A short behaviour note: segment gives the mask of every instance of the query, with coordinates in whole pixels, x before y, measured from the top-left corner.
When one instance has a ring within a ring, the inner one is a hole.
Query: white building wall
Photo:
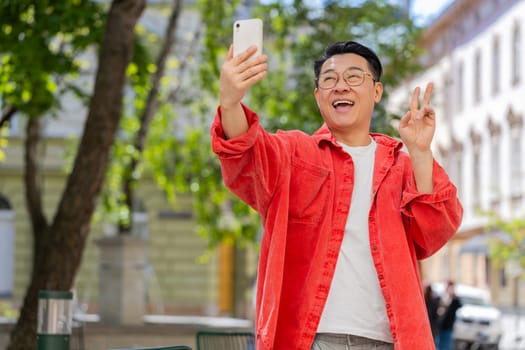
[[[454,106],[450,134],[465,145],[470,146],[470,152],[464,152],[463,157],[465,162],[462,171],[467,184],[472,182],[467,180],[479,175],[481,182],[481,188],[477,189],[466,187],[461,189],[462,196],[465,201],[466,213],[464,223],[465,228],[479,225],[484,223],[474,210],[474,204],[472,198],[474,191],[479,190],[481,195],[481,209],[489,210],[494,196],[498,196],[497,189],[492,188],[491,176],[493,167],[499,168],[500,180],[498,186],[501,190],[501,215],[509,214],[510,190],[508,183],[510,165],[509,150],[510,129],[507,118],[510,109],[519,115],[523,115],[525,111],[525,93],[524,76],[519,85],[514,86],[511,81],[511,49],[514,24],[519,23],[523,34],[525,30],[525,1],[515,1],[505,14],[485,28],[452,52],[452,61],[464,63],[464,91],[463,110],[459,110]],[[499,37],[501,50],[500,81],[500,93],[492,94],[492,43],[495,37]],[[501,147],[499,151],[500,164],[493,164],[493,159],[496,155],[491,154],[489,120],[501,128]],[[481,173],[475,174],[472,170],[472,142],[470,134],[473,130],[481,136]],[[474,101],[474,58],[477,51],[481,52],[482,69],[481,74],[481,99],[478,103]],[[523,201],[514,215],[523,214]],[[525,43],[522,39],[522,54],[525,53]],[[439,135],[438,140],[444,137]]]
[[[509,121],[509,114],[522,119],[518,133],[525,137],[524,121],[525,117],[525,0],[457,0],[426,29],[423,43],[429,50],[422,60],[427,67],[423,72],[394,91],[389,101],[389,109],[396,112],[406,111],[410,95],[415,85],[423,88],[430,80],[435,86],[432,103],[436,113],[437,123],[436,132],[432,147],[437,160],[446,168],[459,190],[459,195],[465,210],[463,223],[456,237],[442,250],[452,254],[469,238],[485,230],[487,218],[478,211],[496,209],[503,218],[520,217],[525,216],[525,141],[521,141],[521,156],[517,160],[515,152],[511,147],[511,134],[513,130]],[[426,267],[425,279],[458,278],[471,284],[488,285],[492,283],[488,275],[484,282],[479,269],[471,270],[473,261],[481,261],[479,255],[467,264],[462,257],[457,259],[451,256],[447,262],[455,261],[460,266],[450,265],[446,268]],[[521,74],[519,83],[514,82],[512,76],[512,59],[514,31],[517,25],[521,33],[519,70]],[[493,45],[496,38],[499,42],[499,92],[493,93],[494,60]],[[512,185],[511,169],[514,162],[520,162],[520,190]],[[480,165],[478,170],[473,168],[475,161],[474,153],[476,146],[471,133],[479,135]],[[498,147],[494,148],[491,142],[494,133],[491,129],[499,131]],[[443,259],[437,257],[425,264],[443,264]],[[479,100],[475,97],[476,81],[480,81]],[[480,56],[479,74],[475,67],[476,54]],[[436,275],[431,272],[445,271],[447,275]],[[480,199],[478,207],[475,200],[477,195]]]
[[[437,158],[447,167],[451,166],[440,150],[450,151],[452,137],[463,145],[462,175],[465,185],[460,194],[466,207],[472,207],[472,190],[468,185],[474,176],[480,176],[481,183],[482,209],[489,209],[491,197],[491,178],[492,158],[490,146],[490,132],[488,128],[489,119],[501,128],[500,163],[496,165],[500,170],[500,184],[503,209],[509,209],[507,201],[512,193],[509,187],[510,173],[506,170],[510,168],[510,128],[507,121],[509,110],[522,117],[525,113],[525,22],[525,1],[491,1],[478,1],[482,13],[488,13],[493,8],[488,6],[483,10],[482,3],[506,3],[507,11],[495,20],[478,25],[482,29],[465,33],[465,37],[456,38],[459,44],[448,52],[442,50],[442,56],[417,77],[406,83],[392,94],[389,103],[389,109],[397,112],[406,110],[411,91],[417,86],[424,88],[427,82],[433,82],[435,86],[432,103],[437,115],[437,125],[435,138],[432,146]],[[521,81],[516,87],[511,82],[511,51],[513,28],[516,23],[520,25],[522,34],[521,49],[522,58]],[[492,72],[492,43],[495,36],[499,37],[501,51],[500,92],[494,95],[491,90]],[[472,170],[472,147],[471,134],[473,130],[481,136],[481,159],[483,172],[475,175]],[[474,58],[477,52],[481,52],[481,99],[478,103],[474,101]],[[458,66],[463,63],[463,108],[459,110],[458,91],[459,80],[458,73]],[[480,221],[470,208],[464,208],[468,211],[464,222],[465,228],[478,225]],[[467,19],[476,14],[472,13],[466,18],[458,16],[457,21],[468,23],[474,21]],[[446,86],[447,77],[451,81],[450,86]],[[525,208],[521,205],[519,213],[523,213]],[[525,150],[522,143],[522,155]]]

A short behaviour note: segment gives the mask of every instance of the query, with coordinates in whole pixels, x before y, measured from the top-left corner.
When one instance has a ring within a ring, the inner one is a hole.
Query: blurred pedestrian
[[[439,330],[439,323],[438,310],[440,299],[436,294],[433,289],[431,284],[426,284],[424,291],[424,296],[430,325],[434,341],[437,346],[437,341]]]
[[[437,350],[450,350],[454,349],[453,342],[453,330],[456,317],[456,312],[462,305],[459,298],[455,295],[455,284],[451,279],[447,283],[445,292],[440,298],[437,312],[439,319],[438,339],[437,346]]]

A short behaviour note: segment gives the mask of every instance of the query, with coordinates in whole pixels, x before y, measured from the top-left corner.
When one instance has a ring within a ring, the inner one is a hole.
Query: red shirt
[[[213,149],[220,159],[224,182],[236,195],[261,214],[264,230],[259,260],[256,307],[257,350],[310,350],[333,277],[348,214],[353,184],[353,165],[351,157],[338,145],[328,128],[324,125],[312,136],[299,131],[268,133],[260,125],[256,114],[244,106],[249,126],[248,132],[237,138],[226,140],[221,126],[219,109],[212,127]],[[417,260],[430,256],[446,243],[455,233],[461,221],[463,210],[456,194],[456,189],[442,168],[434,161],[433,176],[434,192],[430,194],[417,193],[410,158],[402,149],[402,143],[385,135],[371,133],[377,145],[374,169],[372,203],[368,218],[371,252],[384,298],[392,336],[396,350],[429,350],[434,348],[418,271]]]

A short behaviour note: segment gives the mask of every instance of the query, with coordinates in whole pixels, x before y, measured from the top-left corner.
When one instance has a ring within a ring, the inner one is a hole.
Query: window
[[[501,199],[500,180],[501,158],[500,159],[501,130],[500,126],[492,121],[492,119],[489,119],[488,127],[490,132],[490,153],[491,158],[490,181],[490,188],[489,192],[491,209],[495,211],[498,211]]]
[[[463,173],[462,169],[463,161],[462,159],[463,155],[463,145],[456,138],[452,138],[452,150],[451,154],[452,158],[451,171],[451,179],[456,186],[458,191],[458,195],[461,199],[462,197],[463,184],[462,179]]]
[[[13,295],[14,283],[13,273],[14,261],[15,233],[14,218],[15,216],[8,198],[1,194],[0,195],[0,273],[0,298],[10,297]]]
[[[473,76],[474,82],[473,80],[474,92],[474,97],[473,99],[475,104],[479,103],[481,100],[481,87],[482,83],[481,78],[482,78],[481,67],[481,54],[478,50],[475,55],[474,62],[474,72]]]
[[[511,172],[511,185],[514,193],[521,193],[521,181],[522,177],[521,162],[521,139],[522,139],[520,130],[517,128],[513,128],[511,131],[511,138],[510,136],[511,148],[510,156],[511,158],[510,162]]]
[[[480,210],[481,206],[481,199],[480,195],[481,191],[480,170],[480,154],[478,149],[474,154],[473,165],[473,180],[472,182],[473,186],[472,190],[473,198],[473,207],[474,211]]]
[[[492,58],[493,56],[492,65],[492,75],[493,73],[492,82],[492,91],[494,95],[498,94],[500,90],[500,41],[498,37],[495,37],[493,41],[492,52]]]
[[[518,206],[522,196],[523,188],[523,171],[522,142],[523,122],[521,117],[515,115],[512,109],[507,116],[510,132],[510,136],[509,140],[510,144],[509,160],[510,166],[510,189],[512,204],[513,209]]]
[[[511,65],[512,73],[512,85],[516,85],[520,82],[521,78],[521,71],[522,67],[521,66],[522,62],[521,61],[522,57],[521,46],[521,29],[519,23],[516,23],[514,27],[512,39],[512,60]]]
[[[443,91],[443,95],[444,101],[453,101],[453,96],[454,92],[452,84],[453,84],[453,81],[451,72],[447,70],[444,74],[442,80],[444,88]],[[454,114],[454,109],[453,111],[454,106],[450,103],[442,103],[444,113],[444,117],[449,123],[452,119]]]
[[[481,154],[480,156],[481,148],[481,138],[479,134],[472,130],[471,133],[471,138],[473,154],[472,167],[472,186],[471,190],[472,196],[472,205],[474,212],[475,212],[481,208],[481,170]]]
[[[507,282],[507,274],[504,267],[498,269],[499,277],[499,283],[501,287],[506,287],[508,283]]]
[[[463,163],[462,158],[462,154],[463,153],[459,152],[455,154],[455,171],[454,178],[453,180],[456,185],[458,193],[458,195],[461,199],[463,198],[462,194],[463,188],[463,182],[462,180],[463,176],[462,165]]]
[[[458,67],[456,90],[457,88],[456,94],[457,98],[456,105],[458,113],[463,111],[463,89],[464,91],[463,84],[463,71],[464,71],[463,67],[463,63],[461,62]]]

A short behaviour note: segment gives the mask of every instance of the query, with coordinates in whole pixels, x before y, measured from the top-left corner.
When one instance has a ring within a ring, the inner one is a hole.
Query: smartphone
[[[262,54],[263,46],[263,23],[261,19],[257,18],[252,18],[250,19],[238,20],[234,22],[233,29],[233,42],[234,56],[236,56],[240,53],[246,51],[249,47],[253,45],[257,46],[257,51],[252,57]]]

